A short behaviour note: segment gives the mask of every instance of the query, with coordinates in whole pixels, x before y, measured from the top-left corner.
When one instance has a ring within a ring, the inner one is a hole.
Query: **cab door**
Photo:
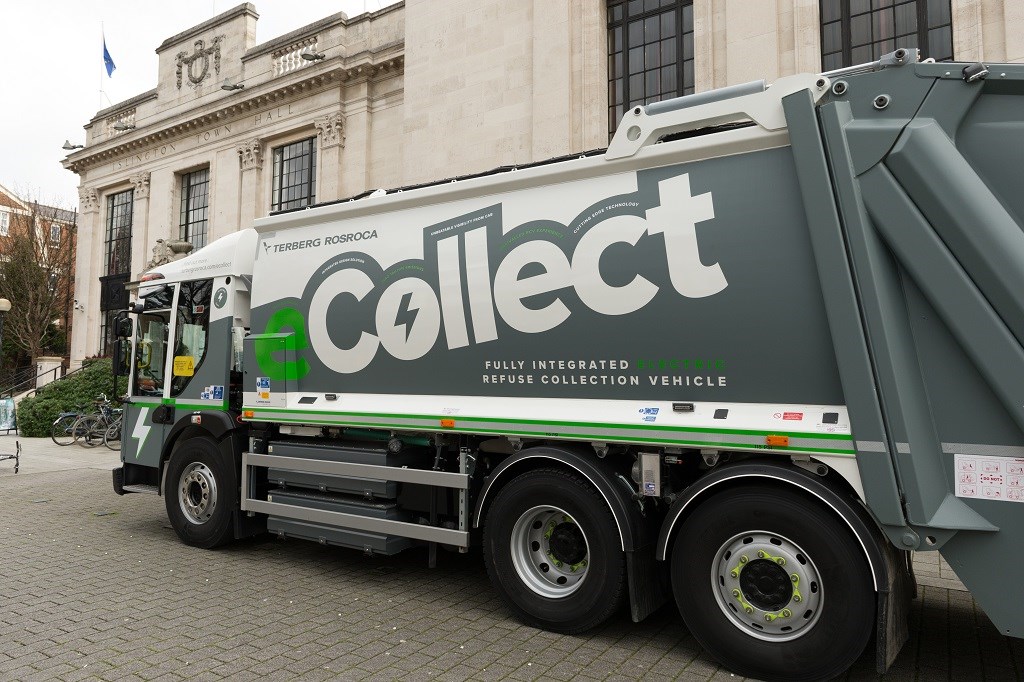
[[[174,314],[178,288],[176,284],[167,284],[162,288],[147,295],[143,300],[143,311],[137,315],[134,339],[132,370],[129,380],[129,400],[124,406],[124,421],[122,430],[121,451],[122,462],[149,467],[159,467],[164,440],[174,420],[174,410],[168,399],[173,368],[173,355],[170,350],[173,337]]]

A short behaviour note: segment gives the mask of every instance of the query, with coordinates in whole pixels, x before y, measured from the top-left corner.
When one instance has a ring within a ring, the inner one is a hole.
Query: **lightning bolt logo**
[[[396,326],[404,324],[405,328],[406,341],[408,341],[412,328],[414,322],[419,312],[419,307],[411,308],[413,292],[406,292],[403,296],[396,314],[395,321]]]
[[[152,426],[144,424],[151,408],[142,408],[131,435],[132,438],[137,439],[136,460],[140,457],[142,448]]]

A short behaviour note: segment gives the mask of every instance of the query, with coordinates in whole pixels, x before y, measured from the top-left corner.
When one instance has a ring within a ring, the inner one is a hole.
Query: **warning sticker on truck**
[[[257,394],[255,403],[259,405],[267,405],[271,404],[270,377],[257,377],[256,382]]]
[[[194,375],[194,358],[191,356],[175,356],[173,362],[173,376],[184,376],[189,377]]]
[[[206,386],[201,393],[200,399],[205,400],[213,400],[222,401],[224,397],[224,389],[223,385],[213,385],[209,386]]]
[[[963,498],[984,499],[990,500],[1024,502],[1024,459],[962,454],[955,454],[956,495]]]

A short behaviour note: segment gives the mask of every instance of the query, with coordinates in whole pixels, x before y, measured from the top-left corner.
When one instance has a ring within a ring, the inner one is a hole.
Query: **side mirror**
[[[112,362],[113,372],[115,377],[128,375],[130,370],[128,354],[131,345],[121,338],[116,338],[114,344],[114,357]],[[128,320],[122,320],[123,323]]]
[[[116,328],[116,336],[119,338],[124,338],[126,339],[132,337],[134,333],[134,327],[133,320],[129,318],[123,318],[118,320]]]

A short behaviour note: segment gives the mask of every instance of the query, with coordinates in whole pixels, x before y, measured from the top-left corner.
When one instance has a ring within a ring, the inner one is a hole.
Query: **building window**
[[[821,19],[822,67],[826,71],[873,61],[899,48],[919,48],[922,58],[934,58],[937,62],[953,59],[951,7],[951,0],[820,0]]]
[[[106,256],[106,275],[129,274],[130,268],[132,225],[133,189],[107,196],[107,216],[105,250]]]
[[[105,239],[105,276],[100,277],[101,288],[100,295],[101,324],[100,335],[100,354],[109,356],[112,352],[114,339],[113,334],[113,320],[116,313],[126,307],[128,298],[125,288],[130,272],[133,207],[133,189],[107,196],[106,230]]]
[[[59,244],[61,240],[61,229],[60,225],[56,224],[51,224],[49,230],[49,234],[50,242],[55,244]]]
[[[108,311],[101,311],[100,348],[98,355],[106,357],[112,357],[115,339],[114,338],[114,318],[118,311],[110,310]]]
[[[694,36],[692,0],[608,0],[608,36],[609,130],[613,134],[625,111],[632,107],[694,92]]]
[[[209,168],[181,175],[181,201],[179,227],[180,238],[193,244],[194,250],[198,250],[206,245],[207,237],[209,189]]]
[[[5,237],[9,235],[10,214],[5,211],[0,211],[0,235]]]
[[[273,187],[271,211],[304,207],[315,203],[316,147],[316,137],[278,147],[273,150]]]

